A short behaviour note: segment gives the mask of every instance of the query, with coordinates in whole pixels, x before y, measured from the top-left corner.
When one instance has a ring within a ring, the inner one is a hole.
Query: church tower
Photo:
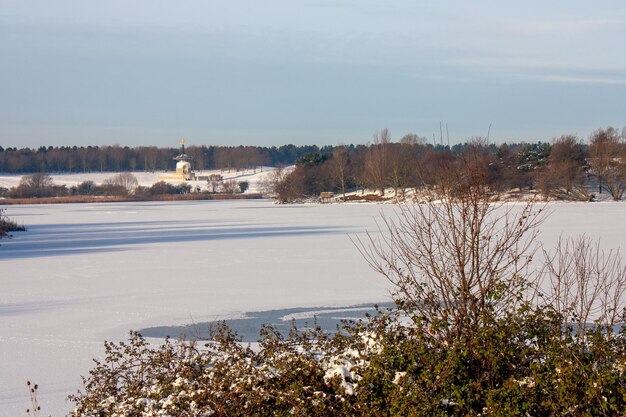
[[[185,153],[185,142],[183,137],[181,140],[181,154],[174,158],[174,160],[178,161],[176,165],[176,175],[181,177],[185,180],[192,180],[194,176],[191,169],[191,165],[190,161],[193,159]]]

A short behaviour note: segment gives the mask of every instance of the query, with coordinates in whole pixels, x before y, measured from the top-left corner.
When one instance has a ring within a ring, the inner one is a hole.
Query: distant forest
[[[0,145],[0,172],[16,174],[42,172],[59,173],[150,171],[172,170],[174,166],[173,158],[180,153],[180,148],[159,148],[155,146],[125,147],[117,146],[92,146],[82,147],[74,146],[27,148],[4,148]],[[298,158],[311,153],[332,153],[333,147],[283,145],[278,147],[236,146],[237,147],[214,146],[188,146],[184,151],[193,158],[193,166],[195,170],[226,169],[243,169],[262,165],[271,166],[294,164]]]

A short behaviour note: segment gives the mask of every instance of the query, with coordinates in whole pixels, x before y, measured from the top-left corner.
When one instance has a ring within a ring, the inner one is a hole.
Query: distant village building
[[[158,178],[162,181],[192,181],[196,180],[196,175],[192,170],[191,163],[192,157],[186,154],[185,152],[184,137],[181,141],[181,154],[172,159],[177,161],[176,165],[176,169],[175,173],[161,176]]]

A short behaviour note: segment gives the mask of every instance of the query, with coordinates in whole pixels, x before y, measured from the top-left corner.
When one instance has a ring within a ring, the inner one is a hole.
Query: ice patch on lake
[[[137,330],[142,336],[154,338],[181,338],[185,340],[206,340],[210,338],[210,330],[222,322],[229,326],[244,342],[254,342],[259,340],[259,334],[263,324],[271,324],[277,330],[286,336],[294,326],[299,329],[311,328],[315,325],[328,332],[335,332],[345,319],[355,321],[366,319],[366,314],[376,315],[376,309],[374,304],[363,304],[363,305],[338,308],[294,308],[247,313],[240,317],[201,323],[196,323],[180,326],[158,326]],[[395,306],[393,303],[385,302],[377,304],[380,309],[384,309]]]

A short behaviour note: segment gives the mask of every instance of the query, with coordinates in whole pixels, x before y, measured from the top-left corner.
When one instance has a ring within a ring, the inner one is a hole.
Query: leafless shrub
[[[127,172],[122,172],[124,173],[119,173],[110,178],[106,179],[103,183],[105,185],[119,190],[125,193],[125,195],[133,195],[138,185],[138,181],[136,177],[132,174]]]
[[[572,135],[565,135],[553,141],[550,155],[548,159],[548,164],[537,171],[536,176],[537,186],[546,200],[552,198],[562,200],[588,201],[590,196],[587,190],[587,182],[584,170],[585,160],[583,147],[578,138]]]
[[[542,270],[542,276],[548,288],[547,303],[558,314],[566,319],[569,324],[573,324],[574,330],[579,338],[584,338],[589,326],[594,323],[601,325],[610,337],[618,323],[624,325],[626,302],[626,266],[622,266],[618,251],[603,252],[599,242],[594,242],[586,236],[575,239],[560,238],[555,249],[551,251],[543,249],[545,264]]]
[[[612,127],[604,129],[599,129],[591,134],[588,153],[588,157],[591,168],[591,173],[597,178],[599,190],[601,194],[604,184],[614,200],[621,200],[626,190],[626,146],[624,135],[620,136],[618,130]]]
[[[382,129],[380,133],[376,132],[373,136],[373,144],[369,149],[365,157],[364,165],[364,169],[367,185],[374,190],[379,190],[381,195],[384,195],[384,191],[387,184],[387,171],[388,159],[387,150],[390,139],[390,134],[388,129]]]
[[[49,197],[66,194],[66,190],[64,186],[55,186],[54,182],[49,174],[42,172],[22,177],[18,186],[12,189],[9,193],[9,197],[18,198],[30,198],[34,197],[38,198],[45,197]]]
[[[210,188],[211,192],[216,193],[221,185],[224,179],[222,175],[216,174],[212,174],[208,176],[207,183]]]
[[[332,158],[331,163],[331,167],[333,176],[336,181],[343,196],[344,201],[346,197],[346,184],[348,180],[349,174],[349,158],[350,158],[345,146],[339,146],[334,149]]]
[[[221,191],[226,194],[234,194],[239,192],[239,187],[236,181],[234,180],[226,180],[228,181],[224,181],[221,185]]]
[[[434,189],[425,204],[399,206],[399,212],[396,218],[383,217],[380,236],[369,234],[365,240],[356,242],[359,249],[371,267],[389,280],[392,285],[396,302],[418,325],[432,328],[447,341],[470,335],[486,318],[498,316],[519,303],[535,283],[524,274],[536,248],[534,241],[538,232],[537,227],[543,220],[542,209],[536,209],[532,201],[520,207],[494,203],[487,187],[473,180],[456,178]]]
[[[11,237],[10,232],[19,231],[25,231],[24,226],[18,225],[15,221],[11,219],[5,214],[5,209],[0,207],[0,238],[7,237]]]
[[[263,176],[259,183],[259,187],[261,191],[264,195],[273,196],[276,194],[276,190],[279,184],[283,181],[287,174],[287,172],[284,167],[279,165],[273,170],[269,172]]]

